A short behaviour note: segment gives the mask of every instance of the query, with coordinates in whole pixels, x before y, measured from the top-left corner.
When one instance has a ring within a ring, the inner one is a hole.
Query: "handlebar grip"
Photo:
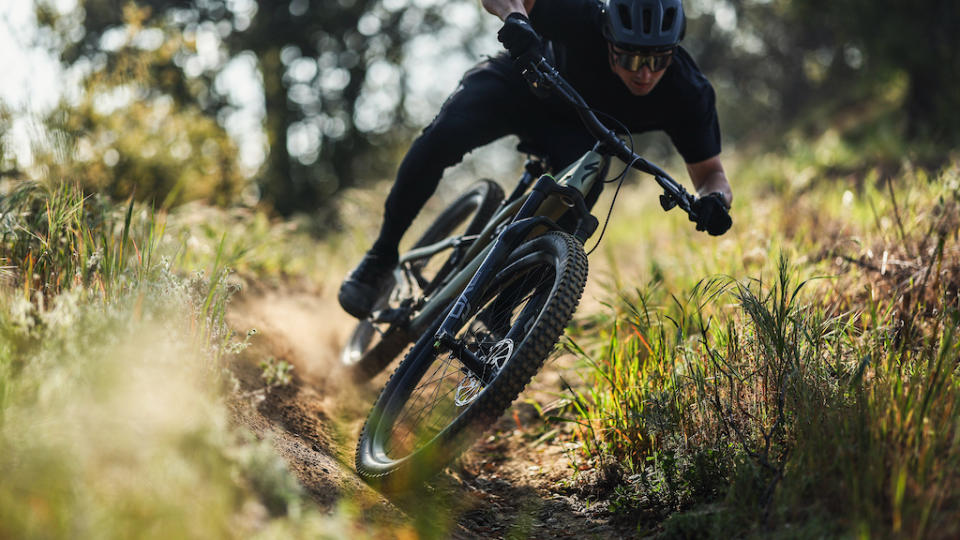
[[[689,214],[689,219],[696,223],[696,229],[699,231],[704,231],[713,236],[718,236],[723,234],[731,228],[732,224],[732,219],[723,199],[722,194],[715,192],[695,200],[691,207]]]

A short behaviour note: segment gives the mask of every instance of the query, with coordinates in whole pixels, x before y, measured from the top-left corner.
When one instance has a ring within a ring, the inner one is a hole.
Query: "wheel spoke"
[[[481,381],[494,376],[509,360],[509,356],[490,362],[491,351],[500,343],[509,342],[512,354],[513,344],[522,341],[516,338],[528,330],[528,320],[533,320],[545,302],[554,278],[553,268],[534,264],[489,298],[472,319],[466,322],[463,333],[458,339],[484,361],[483,373],[472,374],[448,353],[433,359],[435,365],[427,371],[408,399],[401,413],[393,423],[393,431],[384,447],[388,454],[412,452],[428,442],[448,425],[486,389]],[[464,384],[471,385],[468,377],[477,377],[478,387],[465,397],[458,397],[458,391]]]
[[[395,441],[393,437],[390,441],[398,444],[391,444],[387,453],[398,448],[402,448],[407,451],[413,450],[413,448],[404,448],[409,438],[415,436],[415,431],[425,416],[433,412],[438,402],[443,398],[448,396],[456,390],[456,385],[452,387],[439,396],[437,395],[442,385],[442,380],[448,377],[448,374],[438,378],[434,390],[432,398],[416,410],[408,411],[405,415],[405,417],[415,416],[415,420],[411,422],[395,422],[395,428],[399,427],[401,432],[405,435],[402,439]],[[449,360],[442,365],[449,365]]]
[[[469,311],[463,324],[453,329],[454,350],[463,349],[471,354],[469,362],[480,373],[468,372],[460,359],[446,351],[442,354],[431,347],[434,329],[422,337],[414,351],[400,366],[378,400],[363,431],[357,451],[357,470],[364,478],[386,485],[409,487],[435,473],[452,459],[474,435],[487,427],[501,414],[543,362],[575,310],[586,279],[587,262],[581,244],[569,235],[551,232],[528,242],[511,254],[492,281],[493,286],[473,302],[478,307]]]
[[[423,394],[428,385],[435,384],[438,389],[442,381],[448,375],[441,375],[441,376],[429,379],[428,381],[419,385],[414,391],[409,402],[416,402],[416,397]],[[402,424],[404,420],[413,414],[417,414],[429,405],[426,405],[415,411],[412,409],[405,409],[403,415],[394,422],[397,424]],[[445,367],[446,367],[446,363],[438,363],[431,376],[431,377]]]

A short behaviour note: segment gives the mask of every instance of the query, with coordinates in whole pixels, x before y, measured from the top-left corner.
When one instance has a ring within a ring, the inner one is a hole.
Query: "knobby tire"
[[[402,353],[416,337],[409,334],[404,324],[389,324],[382,332],[369,320],[358,321],[341,353],[341,360],[349,369],[355,381],[362,382],[373,378]],[[433,244],[453,235],[458,228],[468,222],[464,235],[478,234],[497,210],[504,197],[503,189],[492,180],[482,179],[472,185],[436,218],[414,245],[413,249]],[[452,253],[442,252],[434,256],[443,260],[436,268],[437,274],[430,277],[430,284],[444,280],[454,270],[447,264]],[[393,287],[384,293],[376,304],[375,311],[388,307],[392,297],[397,301],[401,300],[400,283],[395,283]],[[420,270],[431,261],[416,262]]]
[[[480,386],[475,395],[460,393],[471,380],[449,352],[438,353],[432,342],[440,321],[424,334],[395,371],[380,394],[362,430],[355,456],[357,471],[364,479],[386,491],[398,491],[419,485],[442,469],[503,414],[539,369],[556,344],[578,305],[587,278],[587,259],[581,243],[568,233],[550,232],[527,242],[515,250],[501,267],[478,303],[469,313],[457,334],[478,355],[488,357],[495,374],[486,386]],[[453,394],[440,390],[454,385]],[[527,283],[534,275],[543,281]],[[501,311],[509,320],[501,321]],[[465,399],[472,400],[458,406]]]

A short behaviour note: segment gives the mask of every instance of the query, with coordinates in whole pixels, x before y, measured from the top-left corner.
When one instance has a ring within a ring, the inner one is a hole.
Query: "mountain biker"
[[[341,286],[338,297],[343,309],[357,318],[367,318],[397,262],[399,241],[437,186],[445,169],[459,162],[467,152],[511,133],[539,150],[554,170],[562,170],[596,143],[570,107],[555,100],[538,98],[532,93],[513,60],[525,55],[541,55],[547,50],[543,37],[550,41],[556,67],[593,108],[625,125],[632,132],[665,131],[685,161],[690,178],[699,195],[695,204],[698,229],[721,235],[729,226],[729,217],[719,207],[732,203],[732,192],[720,160],[720,137],[713,88],[680,43],[687,22],[680,0],[609,0],[606,5],[597,0],[481,0],[485,9],[505,21],[497,36],[508,52],[486,60],[468,71],[435,118],[416,139],[402,161],[386,203],[383,223],[376,242]],[[615,130],[620,124],[607,125]]]

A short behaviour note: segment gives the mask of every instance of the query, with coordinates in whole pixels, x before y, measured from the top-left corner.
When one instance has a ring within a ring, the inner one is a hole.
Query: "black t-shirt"
[[[720,154],[721,145],[714,90],[688,53],[681,47],[677,48],[672,62],[655,88],[645,96],[634,96],[609,66],[607,42],[602,35],[602,4],[596,0],[537,0],[529,17],[536,31],[560,48],[563,59],[561,72],[590,106],[614,117],[636,133],[658,130],[666,132],[686,163],[696,163]]]

